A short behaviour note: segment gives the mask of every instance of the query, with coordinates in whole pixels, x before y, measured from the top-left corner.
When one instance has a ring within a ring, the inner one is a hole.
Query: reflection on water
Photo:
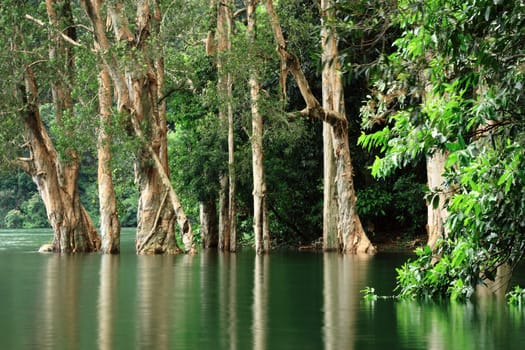
[[[119,259],[119,255],[101,255],[100,276],[98,302],[98,348],[101,350],[110,350],[115,348],[114,316],[118,313],[117,307],[118,299],[117,290],[118,292],[118,279]]]
[[[170,342],[170,328],[172,316],[172,309],[178,309],[171,304],[177,300],[174,296],[174,272],[178,270],[175,265],[175,256],[138,256],[137,271],[137,282],[138,300],[135,319],[137,320],[136,341],[140,348],[159,349],[168,349]],[[184,284],[184,278],[179,283]],[[177,263],[182,263],[182,258]]]
[[[106,256],[92,254],[69,256],[0,250],[0,348],[5,349],[224,349],[324,349],[328,350],[345,349],[516,349],[525,347],[525,313],[521,309],[509,308],[498,298],[482,297],[467,304],[402,302],[390,300],[379,300],[373,304],[364,303],[359,291],[366,286],[374,286],[382,294],[390,292],[394,281],[394,270],[406,257],[392,254],[369,257],[283,252],[261,257],[247,251],[236,255],[204,252],[196,256],[139,256],[124,253],[119,256]]]
[[[267,319],[268,315],[267,311],[268,307],[269,269],[269,262],[270,256],[266,255],[255,255],[254,270],[253,303],[253,320],[252,324],[253,340],[253,350],[259,350],[266,349],[267,327]]]
[[[224,347],[233,350],[238,349],[237,338],[237,269],[237,258],[236,254],[225,253],[219,255],[218,261],[219,277],[219,315],[221,327],[225,330],[225,338],[220,340],[224,342]]]
[[[358,314],[361,298],[360,291],[362,288],[362,284],[367,278],[367,273],[368,265],[372,257],[367,255],[343,256],[339,254],[330,253],[323,256],[324,287],[323,288],[324,312],[324,323],[323,327],[324,345],[326,350],[350,349],[354,348],[354,343],[356,336],[356,318]]]
[[[74,348],[79,341],[78,327],[80,315],[78,307],[80,280],[78,259],[74,257],[64,257],[57,255],[49,256],[46,266],[43,282],[44,284],[40,294],[39,302],[41,314],[36,315],[39,325],[36,329],[37,342],[42,343],[42,347],[46,349],[69,348]],[[66,264],[63,263],[66,258],[70,262]]]
[[[500,300],[484,296],[478,303],[420,303],[413,301],[404,301],[396,303],[396,312],[398,323],[398,330],[403,342],[407,344],[413,344],[417,342],[418,348],[433,350],[462,349],[470,350],[499,349],[523,349],[525,345],[525,340],[523,336],[523,327],[525,323],[525,315],[522,310],[510,309]]]

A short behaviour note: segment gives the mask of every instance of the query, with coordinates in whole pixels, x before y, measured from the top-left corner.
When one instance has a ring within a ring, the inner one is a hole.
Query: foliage
[[[125,163],[119,163],[119,165],[114,167],[113,171],[114,179],[114,185],[117,198],[117,210],[120,222],[122,227],[135,227],[137,223],[138,193],[134,179]]]
[[[22,219],[23,221],[23,228],[40,228],[49,226],[47,219],[46,211],[43,203],[38,193],[34,193],[31,197],[21,205],[21,211],[23,215]]]
[[[365,218],[385,216],[386,215],[385,208],[392,203],[392,193],[384,188],[380,188],[376,185],[357,192],[358,199],[357,205],[357,209],[360,217]]]
[[[255,246],[255,237],[253,227],[253,220],[251,217],[244,220],[242,220],[239,224],[239,228],[240,238],[239,242],[240,246],[244,246],[254,248]]]
[[[7,213],[4,218],[4,224],[6,228],[21,228],[23,225],[23,215],[21,211],[17,209],[13,209],[8,212]]]
[[[393,296],[385,296],[377,295],[375,288],[368,286],[361,290],[360,289],[360,293],[363,294],[363,299],[367,302],[372,303],[380,299],[382,300],[389,299],[394,299],[397,297]]]
[[[49,227],[47,220],[47,215],[44,206],[34,185],[29,176],[20,171],[12,170],[1,172],[0,181],[0,217],[3,218],[0,222],[0,228],[4,227],[9,228],[34,228]]]
[[[467,241],[453,241],[442,242],[436,253],[428,246],[416,249],[417,258],[413,261],[409,261],[397,269],[397,277],[399,296],[402,298],[440,298],[448,295],[454,300],[465,300],[469,298],[473,295],[475,285],[481,282],[478,276],[481,270],[480,266],[475,263],[479,262],[477,253]],[[447,254],[439,255],[442,251],[447,251]]]
[[[525,289],[520,287],[521,286],[516,285],[508,294],[507,292],[507,300],[510,305],[512,305],[517,306],[521,308],[525,300]]]
[[[455,299],[469,298],[480,278],[493,279],[497,267],[505,262],[513,266],[521,260],[525,245],[525,201],[523,197],[525,174],[523,160],[523,148],[525,144],[524,96],[522,87],[525,59],[523,44],[525,39],[523,5],[520,1],[497,2],[489,1],[420,1],[406,0],[401,2],[392,21],[405,32],[395,43],[396,52],[383,57],[383,69],[362,112],[365,125],[370,127],[385,122],[383,129],[371,135],[362,135],[359,142],[366,147],[379,147],[386,154],[374,162],[372,173],[378,177],[384,177],[395,169],[403,167],[440,149],[448,154],[445,176],[446,185],[451,194],[448,204],[449,217],[447,224],[449,234],[434,253],[428,249],[418,251],[418,258],[398,270],[399,291],[402,296],[417,297],[449,296]]]
[[[167,107],[168,121],[171,131],[168,136],[168,142],[170,161],[170,166],[176,189],[196,201],[202,201],[214,196],[217,191],[220,174],[226,170],[227,159],[226,146],[226,135],[219,119],[213,114],[215,97],[213,89],[209,90],[210,82],[214,77],[209,67],[209,62],[204,56],[203,47],[199,52],[191,49],[192,55],[179,54],[177,63],[187,68],[183,71],[190,75],[191,84],[172,93],[168,98]]]
[[[38,228],[49,227],[46,214],[45,208],[40,197],[39,197],[38,193],[34,193],[28,200],[24,201],[19,209],[12,209],[8,211],[4,218],[4,224],[6,228]]]
[[[420,183],[413,172],[407,175],[401,174],[391,178],[374,182],[369,186],[356,191],[358,199],[357,204],[357,209],[362,222],[372,221],[379,230],[378,223],[383,223],[384,229],[395,227],[403,231],[406,236],[412,236],[423,232],[426,221],[426,212],[424,200],[425,185]]]
[[[366,301],[371,302],[373,302],[377,300],[378,299],[378,295],[375,292],[375,288],[367,286],[363,290],[359,291],[363,294],[363,297]]]
[[[374,71],[376,65],[381,58],[381,53],[391,52],[391,42],[396,39],[397,28],[391,25],[391,16],[396,10],[396,1],[388,0],[340,0],[334,2],[334,8],[337,20],[330,24],[335,26],[341,41],[340,48],[340,59],[343,65],[344,75],[347,80],[363,79],[368,80]],[[356,100],[356,105],[359,106],[361,100]]]
[[[21,103],[19,89],[22,82],[23,73],[27,62],[40,62],[42,57],[47,52],[39,47],[35,47],[34,42],[39,42],[43,40],[42,31],[36,29],[34,24],[27,20],[19,20],[27,13],[31,13],[35,16],[41,15],[46,12],[34,3],[21,5],[15,1],[8,0],[3,2],[0,8],[0,102],[1,109],[0,118],[0,142],[2,146],[0,150],[0,164],[1,168],[13,167],[13,159],[24,154],[20,145],[24,144],[22,120],[19,116]],[[34,63],[33,69],[38,71],[43,65]]]
[[[269,210],[271,215],[271,222],[278,223],[278,227],[272,227],[272,236],[278,241],[289,241],[298,240],[303,243],[308,243],[318,238],[322,231],[322,189],[320,175],[322,171],[322,166],[321,129],[318,124],[300,119],[288,124],[287,128],[271,130],[267,135],[268,140],[265,144],[266,149],[266,177],[267,181]]]

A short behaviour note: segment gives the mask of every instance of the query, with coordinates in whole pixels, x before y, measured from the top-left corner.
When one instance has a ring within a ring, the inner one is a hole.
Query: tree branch
[[[498,122],[494,122],[490,124],[484,125],[473,131],[467,135],[471,138],[476,138],[487,135],[488,134],[492,131],[504,126],[508,125],[512,123],[510,120],[503,120]]]
[[[32,162],[33,161],[32,157],[20,157],[13,161],[13,164],[20,168],[21,170],[30,175],[31,175],[33,171]]]
[[[63,39],[75,46],[80,47],[84,47],[83,45],[73,39],[62,32],[59,31],[59,33]],[[41,26],[45,26],[45,24],[44,22],[40,20],[35,18],[28,14],[25,14],[25,18],[30,20]]]
[[[278,46],[277,51],[281,59],[281,85],[284,92],[286,89],[286,76],[289,71],[296,81],[302,96],[306,104],[306,108],[299,112],[302,115],[324,121],[332,125],[336,125],[346,127],[348,123],[345,116],[333,111],[324,109],[312,92],[308,81],[302,69],[301,62],[297,56],[287,51],[287,47],[277,13],[274,8],[272,0],[267,0],[265,5],[269,16],[274,36]]]

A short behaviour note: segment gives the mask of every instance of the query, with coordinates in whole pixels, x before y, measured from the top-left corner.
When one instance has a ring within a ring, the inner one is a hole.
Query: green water
[[[38,246],[50,240],[49,230],[21,231],[0,231],[0,349],[327,349],[525,349],[525,311],[510,308],[502,301],[487,297],[468,304],[398,302],[383,299],[373,304],[363,303],[359,290],[372,285],[381,293],[388,293],[394,285],[394,267],[399,266],[407,256],[392,253],[363,258],[333,254],[297,253],[275,253],[270,256],[257,257],[249,250],[232,256],[208,252],[194,256],[136,256],[133,251],[133,231],[125,231],[122,240],[122,254],[118,256],[85,255],[67,256],[34,253]]]

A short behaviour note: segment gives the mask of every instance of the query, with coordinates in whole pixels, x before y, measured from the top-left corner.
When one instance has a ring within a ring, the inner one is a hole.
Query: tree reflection
[[[237,343],[237,274],[237,258],[236,254],[224,253],[220,253],[218,261],[219,263],[219,311],[221,334],[225,333],[226,338],[222,339],[228,345],[227,348],[234,350],[238,348]]]
[[[323,257],[323,273],[324,283],[323,288],[324,310],[324,320],[323,331],[325,350],[351,349],[354,347],[356,332],[356,321],[361,299],[360,291],[367,278],[368,265],[372,256],[363,254],[351,255],[342,255],[334,253],[326,253]]]
[[[45,274],[44,283],[36,316],[37,321],[35,327],[36,343],[38,343],[40,348],[51,349],[62,348],[73,349],[78,345],[79,339],[79,306],[79,284],[80,280],[79,261],[82,257],[65,255],[49,255],[44,274]]]
[[[252,325],[253,339],[253,350],[259,350],[266,349],[267,331],[267,320],[269,277],[268,275],[269,271],[269,261],[270,257],[267,255],[256,255],[255,258],[254,268],[253,305],[253,321]]]
[[[115,326],[114,318],[117,313],[118,289],[118,280],[119,258],[117,255],[104,254],[101,256],[100,275],[98,301],[98,346],[100,350],[110,350],[115,348],[114,340],[115,336],[114,328]]]
[[[138,271],[137,275],[138,291],[138,302],[136,319],[138,320],[137,341],[139,348],[161,349],[169,349],[170,337],[171,314],[173,298],[173,260],[176,256],[138,256]]]

